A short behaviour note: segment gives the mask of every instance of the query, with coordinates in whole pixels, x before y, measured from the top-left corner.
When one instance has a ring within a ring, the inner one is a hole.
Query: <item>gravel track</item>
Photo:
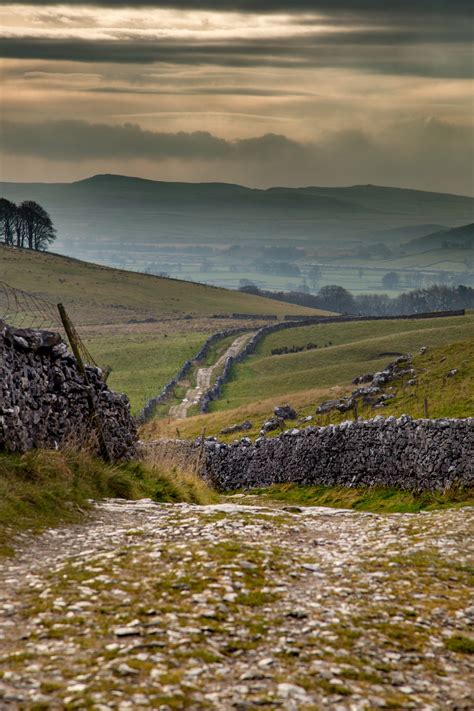
[[[225,363],[229,357],[236,357],[255,333],[251,332],[239,336],[219,358],[213,366],[199,368],[196,373],[196,386],[192,388],[188,389],[182,402],[170,408],[169,415],[174,418],[179,419],[183,419],[187,417],[188,410],[194,405],[198,403],[204,392],[210,388],[213,383],[214,375]]]
[[[237,710],[266,709],[354,711],[377,708],[435,710],[472,709],[472,655],[450,650],[453,639],[467,637],[474,610],[468,588],[469,534],[472,530],[473,509],[450,510],[419,514],[375,515],[335,509],[262,506],[247,497],[229,498],[228,503],[205,507],[110,500],[97,505],[85,523],[49,531],[21,542],[15,558],[3,560],[0,575],[0,709],[9,709],[196,709]]]

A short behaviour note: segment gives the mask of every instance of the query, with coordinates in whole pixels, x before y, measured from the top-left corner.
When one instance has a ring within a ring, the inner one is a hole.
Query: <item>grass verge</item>
[[[415,513],[419,511],[468,506],[474,506],[474,493],[473,489],[461,490],[453,490],[445,493],[437,492],[426,492],[420,493],[384,488],[352,488],[317,486],[300,486],[293,484],[283,484],[264,488],[254,489],[247,493],[258,498],[258,502],[262,503],[266,500],[279,502],[291,505],[335,507],[380,513]]]
[[[89,501],[110,497],[116,497],[130,499],[151,498],[159,502],[174,502],[183,501],[199,504],[208,503],[215,500],[215,494],[202,480],[192,473],[172,466],[165,468],[154,462],[134,462],[116,465],[107,464],[83,452],[61,452],[45,450],[33,450],[23,455],[0,453],[0,555],[12,553],[12,541],[18,533],[28,530],[38,531],[51,526],[80,520],[90,506]]]

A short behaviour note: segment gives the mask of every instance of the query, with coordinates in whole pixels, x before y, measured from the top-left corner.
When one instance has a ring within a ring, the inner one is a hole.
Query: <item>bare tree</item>
[[[0,239],[7,245],[11,246],[14,244],[15,222],[17,209],[15,204],[4,198],[0,198]]]
[[[25,201],[19,206],[20,226],[21,233],[17,231],[17,238],[21,234],[22,246],[27,246],[29,249],[42,251],[47,249],[50,244],[55,240],[56,233],[51,218],[45,209],[37,203],[33,201]]]

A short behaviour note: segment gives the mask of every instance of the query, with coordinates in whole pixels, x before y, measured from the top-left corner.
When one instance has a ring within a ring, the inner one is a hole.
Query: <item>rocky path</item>
[[[248,711],[258,709],[359,711],[365,709],[471,710],[472,657],[466,653],[474,608],[469,596],[469,535],[474,517],[472,509],[384,516],[320,508],[297,509],[242,505],[250,499],[232,497],[227,504],[201,507],[112,500],[98,505],[85,524],[51,531],[22,543],[15,558],[2,560],[0,575],[0,709],[132,709]]]
[[[239,354],[242,349],[254,334],[253,331],[239,336],[219,358],[213,366],[199,368],[196,373],[196,386],[190,389],[188,389],[183,400],[180,404],[171,407],[169,413],[171,417],[178,419],[182,419],[187,417],[188,410],[194,405],[198,403],[203,393],[210,388],[213,383],[215,373],[224,365],[226,360],[230,357],[234,357]]]

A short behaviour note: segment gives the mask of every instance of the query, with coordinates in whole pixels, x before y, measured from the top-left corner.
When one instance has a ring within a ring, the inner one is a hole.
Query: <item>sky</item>
[[[98,173],[118,173],[160,180],[236,182],[251,186],[379,184],[474,195],[472,4],[464,0],[144,0],[134,3],[123,0],[87,0],[67,2],[0,2],[0,60],[1,140],[0,179],[11,181],[70,182]]]

